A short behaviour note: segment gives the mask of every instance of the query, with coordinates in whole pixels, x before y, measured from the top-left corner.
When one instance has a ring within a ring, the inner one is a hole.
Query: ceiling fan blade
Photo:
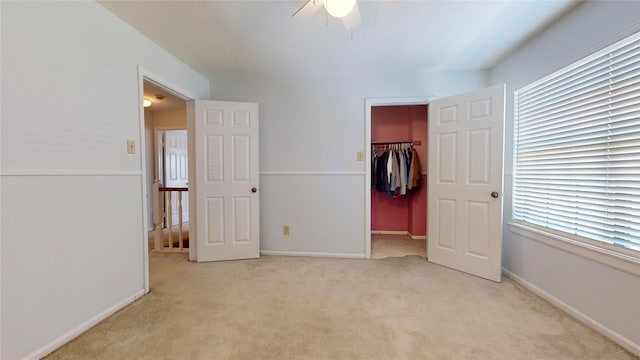
[[[323,1],[321,0],[307,0],[297,11],[293,13],[292,18],[295,17],[304,18],[310,16],[323,6]]]
[[[342,18],[344,25],[347,30],[351,30],[357,26],[361,23],[361,19],[357,2],[356,2],[351,12],[344,17]]]

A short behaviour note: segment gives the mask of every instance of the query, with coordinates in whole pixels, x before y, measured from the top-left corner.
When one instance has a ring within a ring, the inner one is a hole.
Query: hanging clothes
[[[376,188],[377,170],[377,159],[378,155],[375,149],[375,148],[372,147],[371,154],[371,188]]]
[[[392,172],[392,178],[391,195],[396,196],[399,191],[401,186],[400,173],[400,158],[398,150],[393,150],[392,155],[393,153]]]
[[[390,149],[387,161],[387,184],[386,191],[388,195],[391,195],[394,187],[394,172],[393,172],[395,160],[395,153],[392,149],[391,151]]]
[[[407,186],[410,191],[418,187],[421,179],[421,175],[419,166],[419,162],[417,158],[417,153],[413,150],[413,155],[411,160],[409,173],[408,176],[408,184]]]
[[[376,181],[375,185],[375,189],[380,192],[386,192],[387,176],[387,165],[388,153],[384,152],[377,156],[376,157],[376,164],[375,166],[376,170],[375,181]]]
[[[407,175],[407,171],[406,156],[405,149],[404,149],[399,152],[400,158],[400,190],[399,192],[401,196],[405,196],[407,193],[407,182],[408,178]]]
[[[401,144],[382,144],[382,148],[379,144],[372,146],[372,168],[371,181],[372,187],[379,191],[395,197],[406,197],[411,191],[415,191],[419,185],[420,178],[419,163],[416,152],[413,149],[411,143],[403,143]]]

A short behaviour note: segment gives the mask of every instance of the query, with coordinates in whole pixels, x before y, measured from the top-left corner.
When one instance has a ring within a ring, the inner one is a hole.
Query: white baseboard
[[[339,258],[360,259],[365,259],[365,254],[339,253],[333,253],[311,252],[285,251],[282,251],[260,250],[261,255],[286,256],[312,257],[328,257]]]
[[[406,235],[411,237],[411,239],[416,240],[426,240],[428,236],[424,235],[413,235],[407,231],[397,231],[377,230],[371,230],[371,234],[382,235]]]
[[[556,306],[570,315],[623,347],[637,356],[640,356],[640,345],[633,342],[627,338],[602,324],[557,298],[517,275],[502,267],[503,274],[530,291]]]
[[[137,299],[144,295],[144,289],[141,289],[132,295],[124,299],[118,303],[110,307],[68,332],[59,337],[48,344],[26,356],[24,359],[34,360],[43,358],[66,343],[72,340],[100,322],[133,302]]]
[[[371,230],[371,234],[384,235],[410,235],[408,231],[398,231],[380,230]]]

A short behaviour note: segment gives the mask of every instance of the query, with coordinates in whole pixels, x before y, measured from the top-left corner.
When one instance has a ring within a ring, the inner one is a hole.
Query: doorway
[[[365,172],[365,258],[380,258],[391,256],[417,255],[426,258],[426,207],[427,141],[427,98],[399,98],[395,99],[366,99],[365,137],[366,141]],[[375,167],[376,154],[382,154],[386,149],[403,148],[415,153],[419,166],[417,188],[413,187],[405,193],[395,192],[375,188]]]
[[[149,191],[147,212],[149,233],[149,248],[156,250],[173,250],[188,251],[188,192],[179,190],[184,190],[188,187],[187,168],[187,126],[186,101],[174,95],[167,90],[148,81],[144,80],[144,98],[147,102],[144,110],[145,132],[155,141],[146,144],[145,155],[146,153],[147,184]],[[153,185],[157,180],[160,189],[158,205],[152,203],[155,189]],[[158,223],[162,232],[160,241],[155,240],[154,232],[158,230]]]
[[[144,272],[144,285],[145,293],[149,292],[149,250],[154,248],[150,241],[149,235],[155,226],[153,199],[154,195],[154,180],[161,179],[163,159],[158,149],[162,147],[162,142],[158,140],[159,131],[181,129],[186,131],[186,102],[195,98],[172,89],[171,84],[139,67],[138,75],[139,85],[139,97],[141,104],[140,121],[141,131],[141,153],[143,200],[144,235],[143,240]],[[186,228],[186,237],[188,237],[188,228]]]
[[[372,107],[386,105],[412,105],[429,104],[428,137],[428,208],[433,213],[428,217],[427,230],[431,237],[427,243],[428,261],[499,282],[501,278],[502,217],[503,157],[506,84],[493,86],[429,101],[420,99],[367,99],[365,109],[365,138],[367,147],[371,146],[371,123]],[[367,150],[365,157],[365,258],[371,258],[371,155]]]
[[[426,258],[426,210],[427,206],[426,175],[427,140],[427,105],[388,105],[371,107],[371,155],[372,159],[371,210],[371,257],[375,259],[413,255]]]

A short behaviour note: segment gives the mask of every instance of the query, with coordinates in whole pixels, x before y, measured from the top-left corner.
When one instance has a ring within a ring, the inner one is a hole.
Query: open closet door
[[[433,101],[429,103],[428,208],[428,261],[499,282],[501,277],[503,159],[505,100],[505,84]]]
[[[191,234],[195,234],[195,254],[190,252],[190,259],[200,262],[237,259],[258,258],[260,249],[259,240],[259,221],[258,104],[252,103],[226,102],[197,100],[188,103],[188,120],[190,139],[189,167],[190,189]]]

